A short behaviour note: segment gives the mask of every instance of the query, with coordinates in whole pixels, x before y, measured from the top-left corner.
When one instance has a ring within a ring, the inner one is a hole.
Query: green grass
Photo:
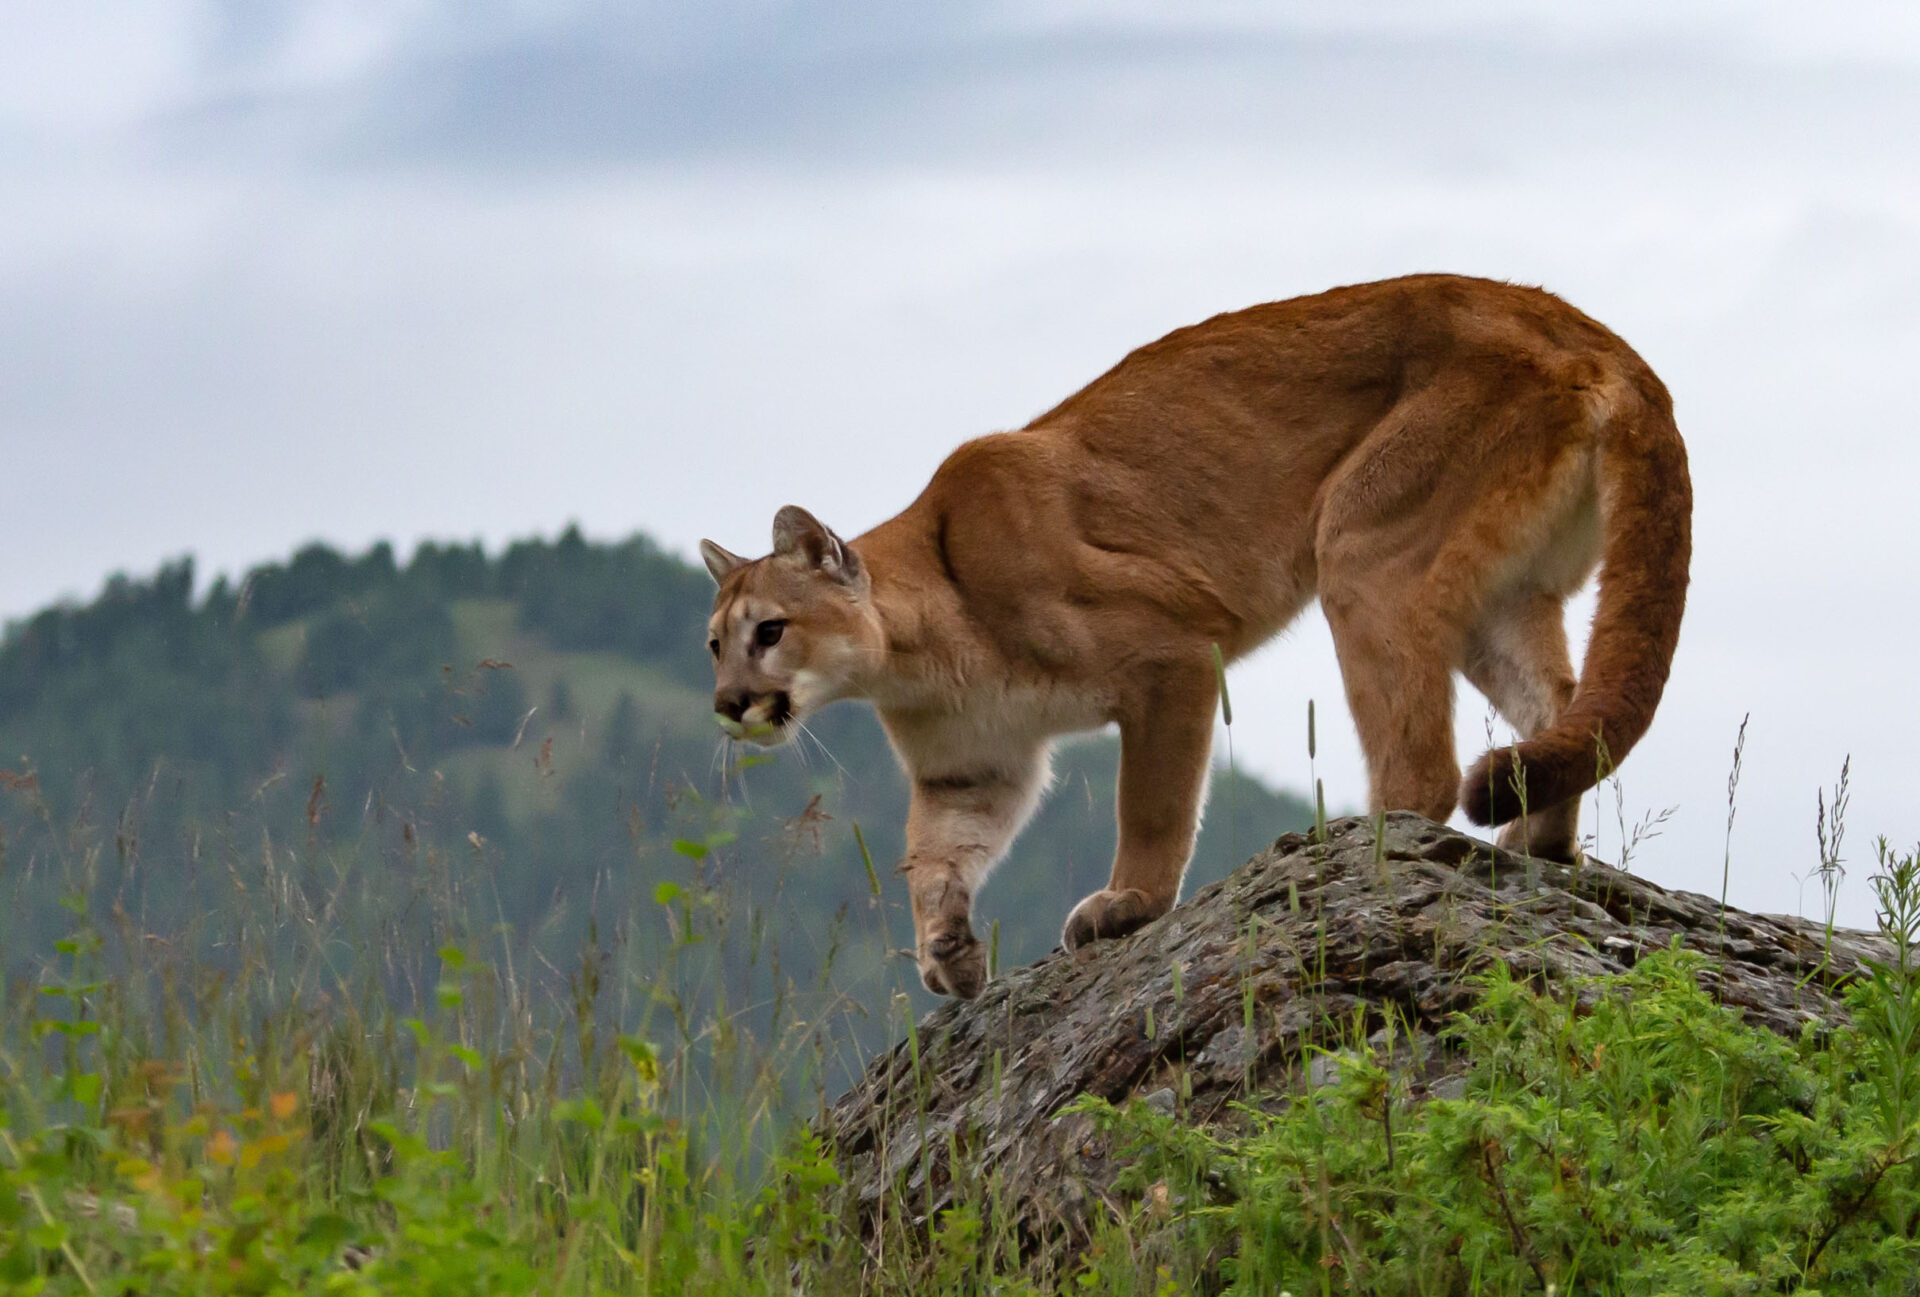
[[[860,1039],[911,1037],[906,918],[881,880],[825,934],[794,932],[775,888],[755,901],[725,886],[742,812],[689,800],[671,860],[634,888],[611,876],[592,901],[585,945],[562,967],[488,915],[488,890],[511,883],[511,865],[468,843],[296,816],[218,860],[231,876],[226,903],[181,932],[151,933],[123,911],[89,905],[89,878],[121,843],[83,822],[60,824],[32,859],[38,885],[63,891],[70,925],[56,961],[9,987],[0,1029],[0,1291],[28,1293],[476,1293],[1111,1292],[1600,1293],[1914,1293],[1920,1269],[1920,863],[1882,847],[1875,887],[1895,958],[1852,992],[1853,1024],[1792,1042],[1744,1025],[1702,993],[1686,957],[1660,954],[1606,985],[1591,1012],[1493,971],[1479,1008],[1452,1029],[1466,1082],[1455,1097],[1414,1102],[1405,1046],[1354,1038],[1332,1053],[1326,1084],[1289,1095],[1251,1095],[1236,1124],[1202,1133],[1146,1107],[1087,1106],[1133,1160],[1086,1250],[1057,1263],[1028,1252],[991,1176],[930,1223],[902,1196],[864,1233],[807,1122],[861,1063]]]
[[[1269,1108],[1246,1106],[1237,1132],[1209,1136],[1137,1103],[1123,1111],[1091,1100],[1080,1105],[1136,1157],[1123,1182],[1141,1208],[1116,1231],[1132,1262],[1157,1261],[1188,1284],[1237,1292],[1740,1294],[1770,1292],[1913,1294],[1920,1284],[1920,860],[1880,843],[1880,924],[1896,955],[1850,993],[1851,1023],[1822,1036],[1811,1025],[1797,1042],[1746,1025],[1699,988],[1703,960],[1677,948],[1644,958],[1631,973],[1606,980],[1590,1010],[1514,981],[1497,963],[1475,1010],[1458,1020],[1447,1043],[1466,1063],[1459,1096],[1408,1102],[1410,1043],[1358,1040],[1329,1054],[1330,1079]]]

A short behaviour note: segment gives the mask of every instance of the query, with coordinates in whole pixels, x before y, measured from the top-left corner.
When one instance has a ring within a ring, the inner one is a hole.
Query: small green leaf
[[[854,835],[866,872],[872,896],[877,897],[881,896],[881,884],[858,820],[852,822]]]
[[[300,1244],[330,1251],[346,1242],[355,1233],[355,1226],[347,1217],[334,1213],[323,1213],[309,1220],[297,1238]]]
[[[594,1127],[605,1126],[604,1113],[596,1102],[588,1098],[561,1101],[553,1106],[553,1114],[556,1120]]]
[[[703,860],[709,853],[708,847],[705,843],[686,839],[677,839],[673,844],[673,851],[695,860]]]
[[[654,898],[657,904],[664,905],[669,905],[681,895],[682,889],[676,884],[670,881],[664,881],[658,884],[654,892]]]

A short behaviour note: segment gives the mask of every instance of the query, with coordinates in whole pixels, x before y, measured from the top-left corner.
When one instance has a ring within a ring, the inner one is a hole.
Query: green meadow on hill
[[[114,846],[82,862],[88,903],[163,941],[196,940],[211,959],[236,888],[271,874],[314,898],[348,887],[367,922],[404,923],[431,876],[461,912],[437,914],[537,965],[573,962],[593,922],[606,931],[636,918],[656,938],[657,887],[699,881],[750,907],[778,905],[783,974],[803,985],[818,978],[837,914],[874,899],[853,826],[858,825],[889,905],[901,900],[888,872],[900,849],[906,788],[870,710],[841,704],[813,721],[810,737],[771,755],[728,750],[711,719],[711,674],[703,646],[711,580],[643,538],[597,545],[571,529],[554,542],[524,541],[491,556],[476,546],[423,545],[403,564],[385,544],[349,557],[319,544],[198,593],[186,560],[145,579],[114,578],[90,604],[53,607],[9,627],[0,645],[0,748],[11,784],[33,781],[36,798],[0,798],[0,846],[8,855],[0,936],[9,975],[28,976],[67,928],[60,900],[77,880],[53,883],[60,839],[89,824]],[[1113,844],[1114,741],[1096,736],[1063,751],[1054,795],[981,899],[982,929],[998,922],[1001,964],[1026,962],[1052,948],[1071,904],[1103,883]],[[1306,804],[1222,770],[1188,888],[1216,879],[1273,835],[1311,821]],[[685,844],[718,836],[729,849],[696,858]],[[416,944],[431,951],[449,934],[421,929]]]

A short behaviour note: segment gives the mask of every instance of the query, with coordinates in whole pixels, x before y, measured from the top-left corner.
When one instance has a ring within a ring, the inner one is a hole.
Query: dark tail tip
[[[1485,826],[1502,824],[1519,817],[1523,806],[1520,790],[1516,788],[1517,747],[1489,749],[1475,764],[1463,780],[1460,796],[1461,807],[1472,822]]]

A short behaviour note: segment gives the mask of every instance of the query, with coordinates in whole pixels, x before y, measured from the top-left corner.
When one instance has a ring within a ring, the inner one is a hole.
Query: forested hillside
[[[190,560],[143,579],[114,578],[91,604],[54,607],[8,627],[0,647],[0,887],[0,942],[10,975],[44,964],[78,908],[124,928],[123,958],[185,945],[212,963],[274,959],[280,930],[258,917],[264,894],[276,922],[357,932],[351,944],[400,951],[466,933],[534,966],[571,965],[592,942],[683,939],[660,902],[681,892],[762,917],[732,928],[727,963],[777,960],[779,981],[817,978],[849,914],[878,914],[894,947],[908,944],[903,891],[889,869],[899,853],[906,790],[869,710],[855,704],[832,708],[811,725],[819,740],[764,755],[727,750],[712,725],[703,626],[712,593],[707,575],[640,537],[615,545],[590,543],[571,529],[554,542],[526,540],[490,556],[477,545],[423,545],[403,564],[386,544],[351,557],[321,545],[198,592]],[[1112,844],[1113,742],[1091,738],[1066,751],[1056,792],[980,900],[982,935],[999,919],[1000,963],[1024,962],[1051,948],[1072,901],[1103,882]],[[1305,804],[1221,772],[1188,889],[1215,878],[1280,832],[1311,821]],[[251,921],[267,924],[248,938],[233,911],[241,894]],[[870,876],[852,834],[858,822],[876,867]],[[390,977],[403,992],[414,970],[396,963]]]

